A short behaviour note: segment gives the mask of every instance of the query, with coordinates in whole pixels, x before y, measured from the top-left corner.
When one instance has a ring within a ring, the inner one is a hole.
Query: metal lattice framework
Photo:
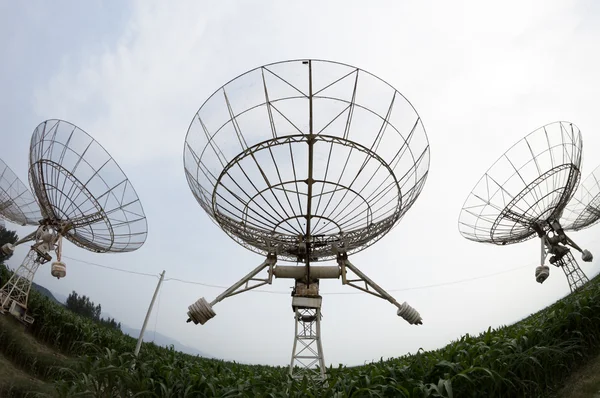
[[[11,277],[0,289],[0,314],[7,310],[24,322],[31,323],[34,319],[26,314],[29,291],[36,272],[40,265],[52,260],[51,252],[56,252],[56,261],[52,263],[51,274],[57,278],[66,277],[66,265],[61,261],[62,237],[66,238],[78,246],[94,252],[126,252],[138,249],[145,241],[147,233],[146,218],[137,194],[120,168],[104,148],[86,133],[71,123],[59,120],[46,120],[35,129],[31,138],[29,162],[29,182],[35,197],[6,165],[0,161],[0,214],[4,219],[21,224],[39,225],[37,230],[13,244],[8,243],[3,245],[0,250],[7,254],[13,253],[17,245],[33,241],[27,256]]]
[[[295,60],[271,64],[254,69],[230,81],[215,92],[196,113],[187,133],[184,150],[184,164],[187,181],[197,201],[215,222],[232,238],[250,250],[264,254],[277,250],[279,258],[297,261],[302,251],[307,252],[309,262],[335,258],[334,244],[343,241],[349,253],[364,249],[386,234],[402,217],[418,197],[426,180],[429,164],[429,144],[420,117],[407,99],[386,82],[356,67],[328,61],[310,60]]]
[[[568,204],[563,213],[562,220],[565,230],[573,230],[578,231],[595,225],[600,219],[600,165],[587,177],[583,180],[572,199]]]
[[[582,137],[580,131],[574,124],[567,122],[555,122],[542,127],[532,132],[514,145],[497,160],[478,182],[466,200],[459,217],[459,230],[464,237],[474,241],[504,245],[520,242],[536,236],[535,226],[538,222],[545,230],[549,220],[558,219],[572,196],[579,182],[582,157]]]
[[[68,122],[60,120],[47,120],[36,128],[31,138],[29,179],[31,187],[37,198],[45,223],[57,226],[67,223],[69,227],[65,237],[78,246],[94,252],[127,252],[136,250],[144,244],[147,234],[147,222],[141,203],[133,187],[119,166],[100,144],[78,127]]]
[[[322,298],[319,294],[319,280],[324,279],[341,279],[341,283],[385,299],[397,308],[396,314],[412,325],[422,325],[421,314],[405,302],[401,304],[350,262],[348,255],[370,246],[393,228],[419,196],[428,175],[429,145],[420,117],[410,103],[395,89],[377,77],[353,66],[318,60],[296,60],[276,63],[254,69],[234,79],[217,90],[200,108],[189,127],[184,146],[184,167],[189,186],[198,202],[216,224],[237,242],[250,250],[266,255],[266,259],[257,267],[210,302],[202,297],[188,307],[188,322],[204,324],[216,315],[213,306],[224,299],[272,282],[273,278],[293,279],[292,302],[296,326],[289,372],[294,379],[307,376],[314,381],[325,382],[326,376],[320,329]],[[304,263],[301,267],[277,265],[279,259]],[[336,258],[336,266],[317,265],[313,263]]]
[[[29,190],[9,167],[0,159],[0,218],[23,226],[28,225],[37,225],[39,221],[42,217],[37,203],[34,197]]]
[[[302,380],[307,375],[309,379],[314,378],[324,380],[326,379],[325,370],[325,361],[323,355],[322,345],[320,333],[320,321],[322,316],[319,308],[296,308],[294,316],[295,318],[295,336],[292,351],[292,357],[290,365],[293,378]]]
[[[581,288],[585,286],[589,280],[585,274],[580,268],[577,262],[570,251],[559,260],[556,265],[562,269],[566,277],[572,292]]]
[[[35,250],[30,250],[21,264],[15,272],[16,277],[10,278],[8,282],[0,290],[0,310],[3,308],[8,307],[10,301],[15,301],[24,305],[25,309],[27,306],[29,292],[31,288],[31,283],[38,269],[43,263],[39,260],[38,255]]]

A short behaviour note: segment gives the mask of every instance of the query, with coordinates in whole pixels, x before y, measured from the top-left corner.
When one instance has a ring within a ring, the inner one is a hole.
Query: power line
[[[62,255],[64,256],[61,257],[66,258],[75,261],[99,267],[127,273],[151,277],[159,277],[158,275],[146,273],[127,270],[122,269],[108,266],[91,262]]]
[[[485,275],[434,284],[392,289],[387,290],[390,292],[398,292],[414,290],[419,290],[452,285],[483,279],[490,278],[495,276],[512,272],[532,266],[530,265],[526,265]],[[64,258],[116,271],[145,276],[154,277],[159,277],[158,275],[126,270],[114,267],[107,266],[74,258],[63,256]],[[230,286],[217,285],[194,281],[187,280],[176,278],[166,278],[163,282],[172,281],[181,283],[197,285],[212,288],[226,289]],[[291,291],[275,291],[259,289],[254,289],[249,292],[255,292],[271,294],[282,294],[289,295]],[[361,291],[351,291],[349,292],[323,292],[322,295],[346,295],[363,294]]]
[[[439,284],[426,285],[418,287],[411,287],[399,289],[393,289],[389,291],[396,292],[429,288],[456,284],[466,282],[482,279],[488,278],[499,275],[516,271],[522,269],[531,267],[531,265],[525,265],[527,266],[522,266],[490,274],[475,277],[448,282],[438,283]]]
[[[229,288],[226,286],[216,285],[193,281],[179,279],[177,278],[167,278],[163,280],[165,281],[164,282],[170,281],[174,281],[189,284],[199,285],[201,286],[213,288]]]
[[[469,278],[435,284],[403,288],[393,289],[386,290],[389,292],[399,292],[413,290],[420,290],[430,288],[452,285],[471,281],[476,280],[488,278],[502,274],[516,271],[531,266],[527,265],[528,266],[522,266],[511,269],[498,272],[490,274]],[[345,295],[362,294],[362,292],[357,292],[353,291],[351,292],[330,292],[322,293],[320,294],[333,295]]]

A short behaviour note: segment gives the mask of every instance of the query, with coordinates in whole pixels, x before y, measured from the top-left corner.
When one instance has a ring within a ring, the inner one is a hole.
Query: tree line
[[[101,304],[96,305],[90,298],[85,295],[80,295],[75,291],[73,291],[68,297],[65,304],[67,309],[81,316],[92,320],[104,326],[114,329],[121,330],[121,323],[112,318],[109,317],[105,319],[101,317]]]

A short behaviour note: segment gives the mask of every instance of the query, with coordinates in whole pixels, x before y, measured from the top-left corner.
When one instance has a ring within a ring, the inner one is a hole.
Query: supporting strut
[[[188,307],[188,317],[187,322],[194,322],[194,324],[204,324],[216,315],[212,308],[216,304],[224,299],[261,286],[272,283],[273,271],[273,267],[276,262],[276,254],[269,254],[264,262],[216,298],[209,304],[204,297],[199,299],[193,304]],[[267,267],[269,268],[267,278],[255,278],[255,276]],[[249,282],[255,282],[252,286]]]
[[[14,244],[8,243],[4,244],[0,249],[3,253],[7,255],[13,255],[16,248],[16,247],[24,243],[35,240],[38,233],[38,231],[36,230],[18,241]]]
[[[391,295],[369,278],[350,262],[347,255],[344,251],[339,251],[337,260],[341,269],[342,283],[353,287],[357,289],[373,295],[380,298],[387,300],[398,308],[397,315],[401,317],[411,324],[422,325],[422,319],[419,313],[413,308],[405,302],[403,304],[399,304]],[[350,269],[353,273],[357,275],[359,279],[348,279],[346,268]],[[364,282],[364,287],[355,284],[355,282]]]
[[[350,286],[388,301],[398,308],[397,314],[411,324],[422,325],[422,319],[419,313],[405,302],[401,305],[388,293],[363,273],[349,261],[345,250],[338,247],[338,266],[311,266],[310,277],[307,273],[306,267],[276,265],[276,254],[270,254],[265,261],[239,281],[225,291],[209,304],[203,297],[189,307],[187,322],[191,322],[203,324],[216,315],[212,308],[215,304],[228,297],[271,283],[273,277],[296,280],[292,295],[292,308],[294,313],[295,325],[294,341],[289,371],[292,377],[298,379],[307,376],[311,380],[326,380],[325,365],[320,330],[322,298],[319,293],[319,279],[338,279],[342,276],[342,284]],[[255,276],[268,267],[268,278],[260,279]],[[347,279],[347,269],[357,275],[359,279]],[[364,287],[355,283],[364,283]],[[251,286],[250,281],[256,282]]]

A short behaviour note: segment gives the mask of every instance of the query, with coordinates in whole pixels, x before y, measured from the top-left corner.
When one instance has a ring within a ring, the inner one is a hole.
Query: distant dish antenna
[[[598,166],[580,185],[574,196],[565,209],[562,218],[565,230],[570,230],[579,231],[590,227],[598,223],[600,219],[600,166]]]
[[[56,120],[46,120],[34,130],[31,140],[29,160],[29,180],[34,196],[5,163],[0,161],[0,216],[8,221],[22,225],[36,225],[37,229],[14,244],[2,245],[2,252],[12,255],[16,246],[28,242],[34,242],[25,259],[9,280],[0,290],[0,311],[8,311],[26,323],[33,323],[33,318],[26,314],[28,297],[32,281],[39,266],[52,260],[51,251],[56,252],[56,261],[52,263],[51,274],[58,278],[66,277],[66,265],[61,259],[63,237],[78,246],[97,253],[134,251],[144,244],[147,233],[146,217],[135,190],[118,165],[99,143],[82,130],[66,121]]]
[[[503,245],[521,242],[539,236],[541,243],[541,263],[536,269],[535,275],[537,282],[542,283],[549,277],[549,267],[545,265],[546,256],[551,255],[549,262],[563,269],[572,292],[589,282],[571,253],[569,246],[582,253],[583,261],[590,262],[593,258],[590,252],[582,249],[565,234],[565,230],[574,229],[572,223],[563,228],[561,218],[579,183],[582,157],[582,137],[578,128],[570,122],[555,122],[539,128],[515,144],[496,161],[480,180],[467,198],[459,217],[459,230],[464,237],[473,241]]]
[[[212,307],[225,298],[272,282],[273,277],[295,279],[292,304],[296,325],[290,368],[291,376],[325,378],[325,366],[320,337],[321,301],[318,284],[321,279],[341,279],[343,283],[389,301],[398,308],[397,314],[412,324],[422,324],[420,314],[406,303],[399,303],[349,261],[348,255],[363,250],[377,241],[394,227],[415,202],[425,184],[429,165],[429,143],[419,115],[405,97],[381,79],[356,67],[333,62],[316,60],[295,60],[271,64],[254,69],[232,80],[216,91],[201,107],[192,121],[185,140],[184,159],[186,178],[195,197],[214,222],[234,240],[246,248],[267,257],[264,262],[210,303],[202,298],[189,307],[188,321],[203,324],[216,315]],[[336,259],[337,266],[322,266],[317,263]],[[277,260],[300,263],[303,265],[276,265]],[[265,269],[268,275],[256,277]]]

